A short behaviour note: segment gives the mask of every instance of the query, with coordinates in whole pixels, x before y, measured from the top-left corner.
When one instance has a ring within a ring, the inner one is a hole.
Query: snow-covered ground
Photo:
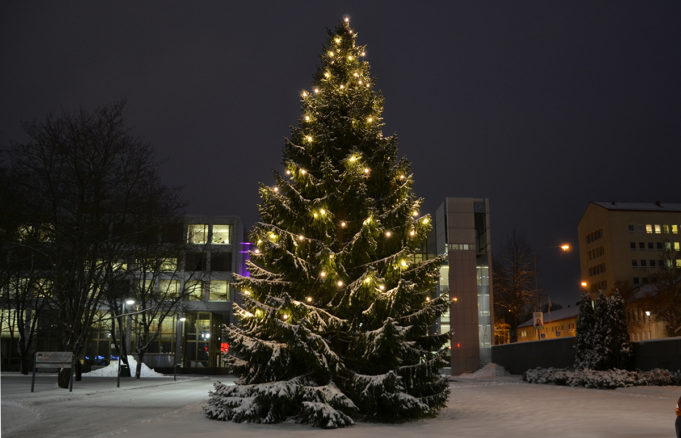
[[[121,388],[115,388],[115,378],[89,378],[75,384],[73,393],[55,387],[56,376],[41,376],[36,393],[30,394],[30,376],[2,374],[2,437],[108,437],[115,436],[181,438],[261,437],[267,435],[284,438],[341,437],[347,438],[385,436],[396,438],[419,436],[424,437],[494,437],[525,438],[533,436],[552,437],[647,437],[674,437],[674,406],[681,392],[680,386],[626,388],[614,390],[597,390],[525,383],[517,376],[500,375],[504,370],[488,369],[464,378],[453,378],[450,385],[452,391],[448,405],[437,418],[396,425],[360,423],[349,428],[325,431],[298,424],[259,425],[212,421],[204,417],[201,408],[215,379],[182,377],[175,383],[171,377],[142,380],[122,379]]]

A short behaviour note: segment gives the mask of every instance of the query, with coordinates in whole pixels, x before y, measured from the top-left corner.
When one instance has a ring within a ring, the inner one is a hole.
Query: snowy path
[[[450,404],[437,418],[399,425],[359,424],[347,429],[324,431],[297,424],[266,425],[225,423],[205,419],[200,406],[206,401],[212,378],[173,383],[171,379],[148,386],[121,389],[91,390],[81,389],[71,397],[58,390],[47,390],[43,398],[10,392],[3,375],[2,422],[2,437],[139,437],[162,436],[166,438],[190,437],[194,438],[257,437],[268,435],[279,438],[331,437],[374,437],[387,436],[391,438],[414,437],[493,437],[526,438],[530,436],[557,437],[649,438],[674,436],[674,404],[681,392],[681,387],[643,387],[620,389],[613,391],[526,384],[516,376],[489,379],[468,379],[451,382]],[[26,415],[13,415],[21,407],[25,413],[38,414],[34,421],[28,423]],[[17,428],[19,420],[24,424]]]

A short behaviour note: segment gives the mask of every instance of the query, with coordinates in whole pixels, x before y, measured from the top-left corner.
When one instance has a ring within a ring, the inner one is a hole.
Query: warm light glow
[[[366,284],[369,284],[371,282],[371,278],[370,277],[366,277],[364,280],[365,285]]]
[[[260,238],[257,242],[258,246],[259,245],[263,242],[262,241]]]
[[[274,192],[278,192],[279,190],[278,186],[274,186],[273,189]]]
[[[350,162],[355,162],[357,159],[358,158],[354,155],[352,155],[349,159]]]
[[[256,254],[260,254],[260,250],[259,249],[255,249],[254,252]]]
[[[249,296],[251,295],[251,291],[249,290],[245,290],[244,289],[243,294]]]
[[[305,239],[303,235],[299,235],[298,238],[298,240],[303,241]]]
[[[362,82],[364,81],[360,80],[358,81],[359,85],[362,85],[364,83]]]
[[[405,261],[404,259],[400,261],[400,266],[404,268],[406,268],[408,265],[406,261],[406,259]]]
[[[426,297],[426,300],[424,301],[429,302],[431,301],[431,298],[430,297]]]
[[[340,89],[344,89],[345,87],[342,83],[339,87]]]
[[[586,281],[581,281],[580,286],[583,288],[587,288],[588,284]]]
[[[391,231],[386,231],[385,234],[385,236],[389,238],[389,236],[390,238],[392,234]]]
[[[648,317],[650,317],[651,313],[650,311],[645,311],[645,315]]]
[[[369,168],[364,168],[364,172],[365,174],[369,174],[370,170]]]
[[[282,317],[284,320],[287,320],[289,316],[287,315],[289,314],[283,314]]]
[[[560,245],[560,249],[564,252],[569,252],[571,249],[571,245],[569,243],[565,243]]]
[[[379,284],[379,288],[381,291],[385,290],[385,285],[381,284],[380,286]]]
[[[404,180],[406,178],[404,174],[402,174],[399,176],[400,180]]]
[[[310,296],[306,297],[306,301],[309,303],[311,303],[313,299],[311,298],[313,297]]]
[[[411,230],[409,234],[411,235],[409,236],[414,236],[415,234],[415,230]]]
[[[360,56],[364,57],[365,55],[366,57],[366,54],[363,50],[360,54]]]
[[[286,175],[291,175],[291,171],[287,169],[286,172],[285,170]]]
[[[126,305],[131,305],[135,304],[135,300],[133,299],[127,299],[125,302]]]
[[[180,317],[179,320],[181,322],[185,322],[187,318],[185,317]]]
[[[422,221],[424,224],[428,224],[429,222],[429,218],[425,217],[427,218],[423,218]]]
[[[317,211],[313,212],[313,217],[316,218],[318,217],[318,213],[316,212]]]
[[[350,55],[346,58],[350,61],[351,61],[355,58],[351,55]]]
[[[304,121],[310,121],[310,119],[311,119],[309,115],[305,115],[304,119],[306,120]]]
[[[367,121],[370,123],[374,122],[373,121],[373,116],[372,118],[371,116],[367,118]]]
[[[270,239],[276,239],[277,237],[274,233],[270,233],[269,236]]]
[[[325,215],[326,214],[326,210],[322,208],[321,210],[320,208],[320,213],[321,215]]]
[[[325,271],[321,271],[320,274],[320,276],[323,278],[327,276],[325,275],[327,275]]]
[[[255,312],[256,317],[257,316],[261,316],[262,315],[262,311],[259,309],[258,308]]]
[[[347,225],[345,221],[341,221],[340,226],[343,228],[345,228]]]
[[[341,40],[341,38],[340,37],[336,37],[335,40],[336,44],[340,44]]]
[[[308,96],[308,92],[306,91],[302,91],[301,95],[304,99],[305,98]]]
[[[342,287],[344,283],[343,282],[342,280],[338,280],[337,282],[337,286],[340,287]]]
[[[458,302],[458,297],[453,297],[452,300],[454,302]]]
[[[304,169],[300,169],[300,173],[303,175],[304,175],[308,172]]]
[[[334,56],[334,52],[333,51],[329,51],[328,53],[329,57],[333,57]]]
[[[306,136],[306,140],[309,142],[312,142],[313,139],[312,136],[308,136],[310,135]]]
[[[326,71],[324,74],[325,77],[328,78],[330,77],[330,72]]]
[[[315,87],[313,91],[314,91],[315,94],[319,93],[319,88]]]
[[[416,217],[419,214],[418,211],[414,210],[412,213],[412,216]]]
[[[344,22],[347,23],[349,23],[350,19],[349,16],[345,16],[344,18]]]
[[[359,73],[355,72],[353,74],[354,77],[358,77],[359,75]]]

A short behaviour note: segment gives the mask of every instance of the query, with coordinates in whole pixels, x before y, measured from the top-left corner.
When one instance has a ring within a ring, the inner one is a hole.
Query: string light
[[[255,315],[259,317],[262,315],[262,311],[259,309],[258,308],[255,312]]]
[[[349,23],[350,19],[349,16],[345,16],[344,18],[344,22],[347,23]]]
[[[363,83],[362,79],[361,81],[360,79],[358,83],[360,84],[358,85],[360,85],[364,84]]]
[[[353,163],[357,160],[357,157],[354,155],[352,155],[349,159],[350,162]]]
[[[415,234],[415,230],[412,229],[409,234],[411,235],[409,236],[414,236]]]
[[[355,58],[351,55],[350,55],[347,57],[348,61],[353,61],[354,59]]]
[[[306,141],[308,142],[312,142],[313,139],[312,136],[308,136],[310,135],[306,136]]]
[[[353,74],[354,77],[359,77],[359,73],[355,72]]]
[[[400,180],[404,180],[406,178],[404,174],[402,174],[399,176]]]
[[[365,174],[369,174],[370,170],[369,168],[364,168],[364,172]]]
[[[428,302],[432,301],[431,300],[431,298],[430,297],[426,297],[425,301]]]
[[[279,190],[278,186],[274,186],[273,189],[274,192],[279,192]]]
[[[369,284],[371,282],[371,278],[370,277],[366,277],[364,280],[365,285],[366,284]]]
[[[319,92],[319,88],[317,87],[316,86],[313,90],[315,94],[318,94]]]
[[[308,92],[304,90],[305,91],[302,91],[301,95],[304,99],[305,98],[308,96]]]
[[[330,72],[326,71],[324,74],[325,77],[328,78],[330,77]]]
[[[334,259],[334,254],[330,254],[329,257],[329,259]]]
[[[387,231],[386,230],[385,235],[387,238],[391,237],[392,234],[391,231]]]
[[[329,57],[334,57],[334,53],[333,51],[329,51],[328,53]]]
[[[269,236],[270,239],[274,240],[278,237],[273,233],[270,233]]]
[[[291,171],[287,169],[286,172],[285,170],[286,175],[291,175]]]
[[[458,302],[458,297],[453,297],[452,300],[454,302]]]
[[[369,88],[370,86],[370,84],[368,83],[366,83],[366,88]]]
[[[321,271],[320,273],[320,277],[325,278],[327,274],[326,273],[325,271]]]
[[[345,87],[342,83],[339,87],[340,89],[344,89]]]
[[[262,240],[260,238],[257,242],[258,245],[262,244]]]
[[[429,223],[429,219],[426,217],[427,218],[423,218],[422,222],[425,224],[428,224]]]
[[[310,296],[306,297],[306,301],[309,303],[311,303],[313,299],[311,298],[313,297]]]
[[[282,316],[283,319],[286,320],[287,320],[289,316],[287,315],[289,314],[284,313]]]
[[[254,251],[255,254],[260,254],[260,250],[256,248]]]
[[[302,235],[299,235],[298,238],[299,241],[302,241],[306,238]]]
[[[373,122],[373,117],[369,116],[367,119],[368,122],[371,123]]]
[[[310,121],[310,117],[309,115],[305,115],[304,119],[309,122]]]
[[[243,293],[245,295],[249,296],[251,295],[251,291],[249,290],[243,290],[242,294]]]
[[[306,175],[307,171],[304,169],[300,169],[300,173],[303,175]]]
[[[412,216],[416,217],[419,214],[418,211],[414,210],[412,213]]]
[[[380,286],[379,284],[379,288],[381,291],[385,290],[385,285],[381,284]]]
[[[336,37],[335,39],[335,43],[338,44],[342,43],[341,42],[341,38],[340,37]]]
[[[347,225],[345,221],[341,221],[340,226],[343,228],[345,228]]]
[[[407,260],[402,259],[400,262],[400,266],[404,268],[406,268],[408,265],[406,261]]]
[[[316,211],[314,212],[313,213],[313,217],[316,218],[318,217],[318,215]]]
[[[322,208],[321,210],[320,208],[320,213],[322,216],[326,214],[326,210]]]
[[[342,280],[338,280],[337,282],[337,286],[340,287],[342,287],[344,283],[343,282]]]
[[[366,55],[365,51],[362,51],[360,54],[360,56],[364,57]]]

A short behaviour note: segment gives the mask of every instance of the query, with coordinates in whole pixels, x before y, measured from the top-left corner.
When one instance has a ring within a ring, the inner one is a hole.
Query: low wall
[[[500,365],[513,374],[521,374],[528,369],[539,367],[550,367],[565,368],[572,367],[574,360],[575,352],[574,348],[575,342],[575,337],[565,337],[553,339],[537,341],[530,341],[499,345],[492,346],[492,362]]]
[[[529,369],[539,367],[571,368],[574,362],[575,352],[574,348],[575,342],[575,336],[555,339],[496,345],[492,347],[492,362],[500,365],[513,374],[520,374]],[[681,369],[681,337],[673,337],[632,343],[634,358],[633,369],[647,370],[658,368],[677,370]]]
[[[673,337],[633,343],[634,359],[634,368],[644,370],[648,370],[656,368],[663,368],[671,370],[677,370],[681,369],[681,337]]]

